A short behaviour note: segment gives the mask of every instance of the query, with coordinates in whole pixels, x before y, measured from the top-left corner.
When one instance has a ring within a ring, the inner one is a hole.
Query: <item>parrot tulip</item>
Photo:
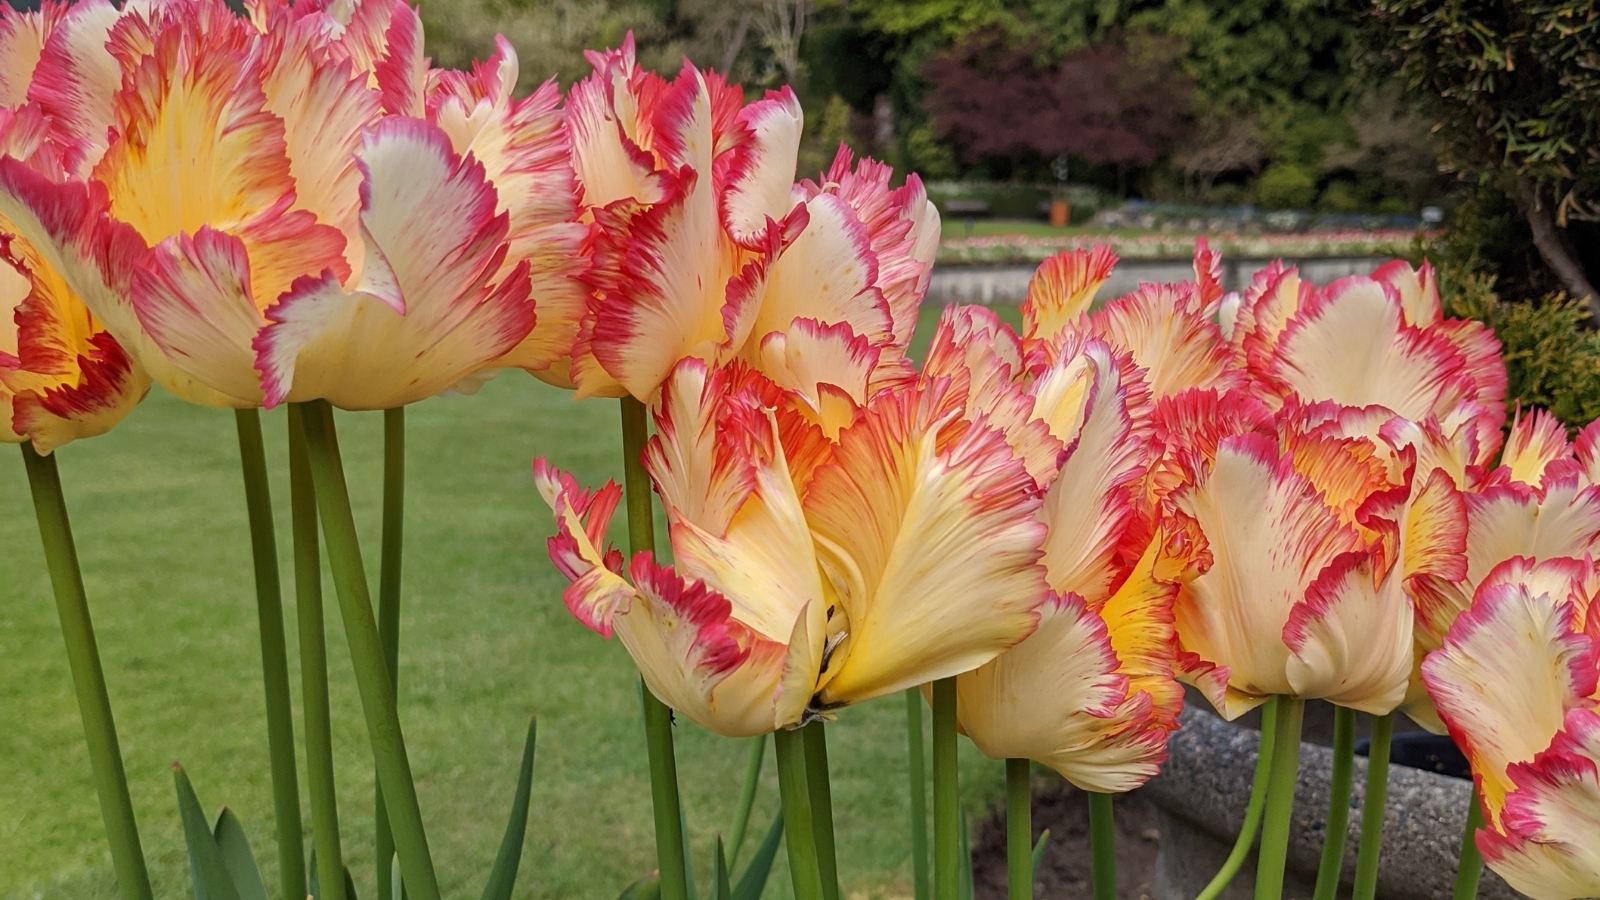
[[[1033,632],[1046,593],[1038,560],[1042,537],[1037,488],[999,431],[944,412],[940,383],[881,390],[834,441],[798,411],[807,401],[740,363],[714,367],[692,357],[676,364],[656,406],[657,433],[646,454],[647,466],[667,512],[674,565],[662,567],[648,554],[637,555],[625,568],[620,553],[604,549],[605,525],[618,500],[614,484],[591,494],[541,460],[535,464],[535,478],[557,517],[558,535],[550,540],[551,557],[572,583],[564,595],[569,609],[593,631],[621,637],[652,691],[671,707],[714,732],[737,737],[792,727],[841,707],[978,667]]]
[[[508,43],[472,74],[431,72],[422,53],[421,19],[403,0],[289,4],[264,0],[239,19],[218,0],[163,0],[116,9],[101,0],[85,0],[61,18],[39,57],[39,102],[56,119],[72,178],[57,183],[12,160],[0,161],[0,214],[60,272],[63,280],[156,381],[192,403],[243,408],[319,398],[350,409],[391,408],[439,393],[522,347],[509,363],[548,369],[567,349],[554,337],[534,335],[537,353],[522,346],[535,327],[535,286],[571,309],[582,237],[554,82],[521,101],[509,98],[518,66]]]
[[[1470,760],[1483,806],[1485,825],[1474,837],[1486,864],[1517,890],[1537,900],[1566,900],[1600,895],[1600,767],[1600,692],[1597,688],[1597,666],[1600,662],[1600,619],[1593,604],[1600,578],[1591,559],[1551,558],[1537,562],[1516,556],[1499,565],[1481,582],[1470,608],[1456,619],[1442,645],[1423,665],[1424,677],[1439,713]]]

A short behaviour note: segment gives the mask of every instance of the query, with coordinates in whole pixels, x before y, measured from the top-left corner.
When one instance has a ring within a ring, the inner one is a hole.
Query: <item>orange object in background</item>
[[[1065,200],[1053,200],[1050,206],[1049,215],[1049,224],[1054,227],[1066,227],[1070,220],[1070,204]]]

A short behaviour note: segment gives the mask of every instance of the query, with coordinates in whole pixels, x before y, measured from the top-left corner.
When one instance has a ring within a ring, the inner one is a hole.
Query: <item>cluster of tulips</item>
[[[0,438],[23,446],[119,883],[127,900],[151,895],[52,451],[111,429],[155,383],[188,402],[236,410],[254,548],[282,896],[350,897],[333,798],[320,570],[326,549],[373,748],[381,896],[440,897],[396,710],[405,405],[518,367],[582,397],[621,398],[630,559],[606,541],[623,488],[587,490],[540,459],[533,476],[557,523],[549,548],[574,617],[626,646],[642,673],[662,898],[690,897],[672,746],[673,712],[726,737],[775,736],[790,871],[798,899],[838,898],[824,728],[844,706],[904,693],[912,723],[914,868],[919,896],[958,897],[961,875],[956,733],[1007,765],[1011,897],[1032,896],[1028,768],[1039,762],[1089,793],[1097,898],[1114,898],[1110,800],[1158,773],[1189,684],[1229,719],[1266,705],[1252,811],[1214,897],[1261,834],[1257,898],[1280,897],[1304,700],[1336,704],[1335,778],[1317,900],[1337,890],[1349,802],[1355,711],[1376,717],[1355,898],[1374,894],[1392,713],[1454,736],[1475,772],[1457,896],[1474,892],[1480,859],[1537,900],[1600,896],[1600,616],[1588,612],[1600,586],[1600,430],[1570,435],[1543,412],[1506,419],[1500,345],[1480,324],[1444,319],[1432,270],[1399,262],[1322,287],[1275,263],[1237,294],[1223,291],[1219,258],[1199,243],[1193,279],[1094,304],[1117,259],[1104,248],[1052,256],[1033,277],[1018,332],[985,307],[946,308],[920,365],[908,353],[939,237],[939,217],[918,180],[844,152],[814,180],[795,180],[802,110],[787,88],[748,103],[742,89],[689,64],[671,81],[638,67],[632,45],[589,56],[594,71],[563,96],[554,81],[519,99],[517,55],[506,41],[469,73],[431,67],[416,12],[402,0],[254,0],[240,17],[218,0],[46,1],[38,12],[0,11],[0,331]],[[258,410],[288,402],[296,593],[314,865],[306,872],[276,551]],[[333,407],[386,411],[384,536],[376,605],[362,566],[334,430]],[[197,890],[210,897],[265,897],[236,821],[207,822],[181,770],[178,782]],[[532,730],[511,822],[485,898],[510,896],[526,818]],[[933,877],[924,829],[920,715],[932,704]],[[651,488],[667,514],[670,566],[656,558]]]

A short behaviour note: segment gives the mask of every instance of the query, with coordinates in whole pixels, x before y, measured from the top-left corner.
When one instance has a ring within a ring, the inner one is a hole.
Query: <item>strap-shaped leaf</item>
[[[715,866],[713,890],[711,896],[712,900],[731,900],[732,893],[723,840],[719,834],[716,841],[714,862]]]
[[[391,900],[406,900],[406,894],[399,865],[398,856],[391,856],[391,875],[390,879],[391,889]]]
[[[781,805],[775,812],[773,820],[767,832],[733,891],[733,900],[758,900],[764,890],[782,839],[784,822]]]
[[[502,842],[482,896],[483,900],[510,900],[519,868],[528,816],[537,727],[537,719],[530,719],[512,810]]]
[[[173,767],[178,806],[184,830],[196,900],[242,900],[223,861],[221,852],[199,801],[187,776],[181,766],[175,763]]]
[[[344,871],[345,893],[346,900],[357,900],[357,896],[353,879],[352,874],[347,864],[342,871]]]
[[[225,868],[242,900],[268,900],[265,886],[247,836],[237,816],[225,805],[218,816],[213,832]]]
[[[639,879],[631,884],[618,896],[617,900],[658,900],[660,892],[659,876],[656,872]]]
[[[1033,878],[1037,881],[1038,874],[1045,850],[1051,834],[1049,829],[1044,829],[1037,840],[1032,852],[1032,868]]]

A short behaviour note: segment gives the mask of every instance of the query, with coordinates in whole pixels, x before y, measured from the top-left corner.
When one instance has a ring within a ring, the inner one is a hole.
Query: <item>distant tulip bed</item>
[[[1203,900],[1217,897],[1255,846],[1257,900],[1281,900],[1305,700],[1338,707],[1328,821],[1349,816],[1355,713],[1375,717],[1353,898],[1374,900],[1394,711],[1454,736],[1476,777],[1455,895],[1471,899],[1484,863],[1536,900],[1600,895],[1600,616],[1589,613],[1600,584],[1600,429],[1570,435],[1542,411],[1507,418],[1500,344],[1481,324],[1443,318],[1433,270],[1398,262],[1323,287],[1274,262],[1237,294],[1221,289],[1221,256],[1202,238],[1192,247],[1193,277],[1096,304],[1118,256],[1106,246],[1056,252],[1037,268],[1016,329],[983,307],[948,307],[920,363],[907,353],[939,243],[939,218],[919,180],[842,150],[829,170],[796,182],[802,110],[787,88],[747,103],[743,90],[689,64],[671,81],[637,66],[633,45],[589,55],[594,71],[564,96],[553,81],[518,100],[516,51],[505,41],[470,73],[431,68],[416,12],[402,0],[257,0],[239,17],[217,0],[89,1],[0,14],[0,219],[11,320],[0,354],[7,440],[21,445],[118,884],[125,900],[153,897],[54,452],[112,429],[156,382],[183,401],[235,410],[254,555],[280,897],[354,898],[335,802],[322,579],[324,556],[372,751],[379,896],[442,897],[397,703],[406,405],[519,368],[588,402],[620,400],[624,483],[587,486],[541,457],[530,476],[555,519],[548,550],[571,615],[602,638],[617,638],[639,668],[658,870],[623,895],[690,898],[673,717],[753,743],[735,826],[705,882],[712,898],[760,897],[781,844],[797,900],[841,897],[827,741],[841,709],[881,698],[905,699],[913,814],[905,827],[918,897],[971,896],[956,765],[958,733],[1005,768],[1009,897],[1031,898],[1038,853],[1029,819],[1032,763],[1088,792],[1094,896],[1115,898],[1114,799],[1158,773],[1190,684],[1227,720],[1264,707],[1261,751],[1245,829]],[[174,778],[196,897],[259,900],[269,896],[244,827],[231,811],[209,817],[180,767]],[[384,411],[383,524],[376,593],[370,591],[332,409]],[[301,721],[297,747],[261,410],[286,403]],[[482,897],[513,896],[529,813],[535,734],[530,726],[506,830]],[[774,746],[783,812],[736,867],[768,734]],[[1337,894],[1346,829],[1328,826],[1315,900]],[[932,835],[924,826],[923,752],[932,762]],[[608,524],[625,505],[628,552],[611,546]],[[302,779],[311,812],[309,863],[300,812]],[[657,500],[667,523],[664,549],[653,533]]]
[[[999,235],[949,238],[940,243],[936,261],[941,264],[1036,264],[1063,250],[1090,249],[1098,244],[1112,248],[1123,259],[1175,259],[1188,257],[1197,236],[1190,233],[1162,231],[1143,234],[1108,233],[1075,233],[1056,236],[1020,235]],[[1393,229],[1385,230],[1351,230],[1298,233],[1224,234],[1211,236],[1211,248],[1225,257],[1254,259],[1365,256],[1394,256],[1407,252],[1418,236],[1428,237],[1428,233]]]

